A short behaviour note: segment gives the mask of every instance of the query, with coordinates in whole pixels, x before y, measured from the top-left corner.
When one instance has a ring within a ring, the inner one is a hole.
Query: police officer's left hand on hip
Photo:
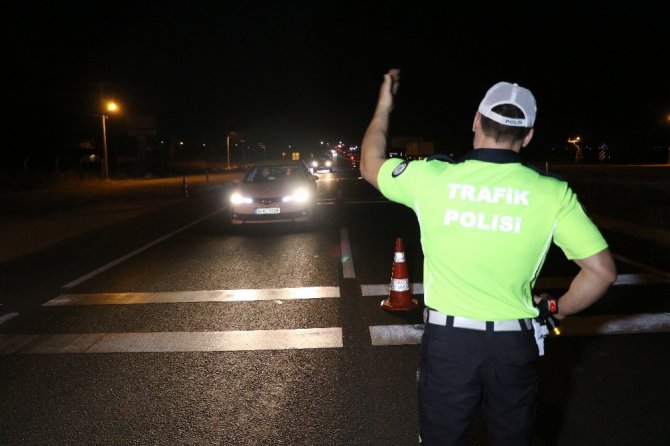
[[[536,305],[539,311],[538,319],[541,324],[546,325],[551,332],[556,335],[560,334],[560,330],[558,328],[559,324],[558,320],[553,316],[559,312],[558,301],[559,300],[546,293],[542,293],[541,295],[536,297],[535,300]]]
[[[551,316],[555,315],[559,311],[558,304],[558,299],[557,299],[546,293],[542,293],[536,300],[536,305],[539,310],[539,317],[542,322]]]

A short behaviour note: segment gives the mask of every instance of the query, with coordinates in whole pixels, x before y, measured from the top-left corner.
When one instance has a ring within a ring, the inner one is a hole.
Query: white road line
[[[624,263],[627,263],[633,266],[640,268],[663,278],[667,281],[670,281],[670,273],[645,264],[634,260],[627,257],[616,254],[612,254],[614,258]]]
[[[245,351],[268,350],[338,348],[343,348],[342,330],[339,326],[330,328],[320,328],[285,330],[227,331],[221,332],[172,332],[126,333],[68,334],[44,335],[0,335],[0,355],[16,354],[93,353],[183,352]]]
[[[670,280],[657,274],[640,273],[642,274],[619,274],[614,284],[616,286],[633,285],[667,284]],[[559,276],[555,277],[540,277],[535,286],[542,288],[564,288],[569,286],[572,280],[572,276]],[[361,285],[362,296],[383,296],[389,293],[390,289],[390,283],[388,284],[373,284]],[[415,295],[419,294],[423,294],[423,283],[414,283],[410,284],[410,292]]]
[[[387,295],[390,291],[390,283],[386,284],[375,284],[361,285],[362,296],[383,296]],[[415,295],[418,294],[423,294],[423,283],[410,283],[410,292]]]
[[[647,274],[644,273],[640,274],[622,274],[618,275],[614,285],[638,285],[659,284],[663,284],[670,283],[670,275],[667,275],[667,277],[662,277],[656,274]]]
[[[615,286],[628,285],[638,285],[661,284],[670,282],[669,279],[657,274],[641,273],[637,274],[619,274],[614,284]],[[535,286],[547,288],[563,288],[569,286],[573,277],[569,276],[565,276],[561,277],[540,277]]]
[[[564,320],[560,327],[562,332],[559,337],[568,337],[627,334],[670,332],[670,313],[648,313],[646,314],[622,315],[572,316]],[[409,345],[420,344],[424,328],[423,324],[415,325],[397,325],[373,326],[369,327],[372,346]]]
[[[109,269],[158,244],[198,223],[224,210],[224,208],[222,208],[209,214],[180,228],[162,237],[107,264],[63,286],[63,288],[72,288]]]
[[[420,344],[421,339],[424,329],[424,324],[418,324],[416,325],[399,325],[377,326],[370,326],[369,328],[372,346],[410,345]]]
[[[560,327],[562,333],[561,336],[584,336],[614,334],[624,334],[654,332],[666,332],[670,331],[670,313],[645,313],[641,314],[619,315],[574,316],[566,318]]]
[[[19,313],[13,312],[12,313],[8,313],[1,316],[0,317],[0,325],[3,324],[8,321],[19,315]]]
[[[230,302],[276,300],[315,299],[324,298],[340,298],[340,287],[304,287],[302,288],[253,289],[229,290],[218,290],[136,293],[104,293],[82,294],[64,294],[48,301],[42,306],[91,305],[126,304],[152,304],[175,303],[210,302]]]
[[[0,355],[19,354],[109,353],[238,351],[300,349],[329,348],[343,348],[342,327],[305,329],[207,332],[104,333],[82,334],[30,335],[0,335]],[[653,332],[670,332],[670,312],[656,314],[580,316],[574,316],[564,321],[561,337],[646,333]],[[369,326],[370,337],[372,346],[420,345],[424,324],[406,325]]]
[[[347,279],[351,279],[355,278],[355,273],[353,257],[351,252],[351,248],[349,240],[348,232],[346,228],[341,228],[340,232],[341,242],[341,260],[343,267],[343,278]]]

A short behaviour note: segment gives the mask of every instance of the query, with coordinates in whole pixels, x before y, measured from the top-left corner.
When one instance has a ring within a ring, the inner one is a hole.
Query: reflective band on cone
[[[388,310],[401,311],[406,311],[416,309],[418,305],[417,301],[412,298],[409,281],[407,266],[405,262],[404,246],[402,238],[397,238],[396,241],[392,271],[389,298],[381,301],[381,307]]]
[[[400,292],[404,291],[408,291],[410,290],[409,285],[409,280],[407,279],[392,279],[391,284],[391,288],[392,290]]]

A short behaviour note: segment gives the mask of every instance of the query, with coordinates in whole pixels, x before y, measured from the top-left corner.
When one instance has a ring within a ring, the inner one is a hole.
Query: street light
[[[102,126],[103,148],[103,160],[102,173],[104,179],[109,179],[108,164],[107,137],[106,128],[106,120],[110,116],[106,112],[112,113],[113,112],[117,112],[119,108],[115,102],[110,101],[106,103],[105,108],[101,117]]]

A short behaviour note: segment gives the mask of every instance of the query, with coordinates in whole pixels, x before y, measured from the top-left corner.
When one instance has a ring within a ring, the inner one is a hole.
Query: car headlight
[[[332,165],[332,162],[330,161],[326,161],[325,164],[328,168],[329,167]]]
[[[230,200],[233,205],[246,204],[251,204],[253,200],[249,197],[244,196],[237,192],[236,192],[231,195]]]
[[[313,167],[317,167],[318,165],[318,161],[312,161],[311,164]]]
[[[308,189],[303,188],[295,191],[290,195],[285,196],[281,199],[285,202],[306,202],[310,199],[311,195]]]

